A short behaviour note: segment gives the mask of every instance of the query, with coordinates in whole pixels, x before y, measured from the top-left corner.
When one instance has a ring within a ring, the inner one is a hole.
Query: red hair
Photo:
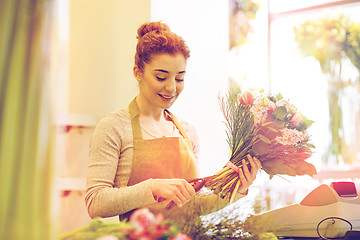
[[[187,60],[190,56],[190,51],[184,40],[180,36],[170,31],[169,25],[159,22],[149,22],[151,23],[146,23],[140,26],[137,32],[138,34],[137,38],[138,42],[136,47],[135,64],[143,72],[145,64],[149,63],[154,55],[167,53],[166,54],[174,55],[180,52]]]

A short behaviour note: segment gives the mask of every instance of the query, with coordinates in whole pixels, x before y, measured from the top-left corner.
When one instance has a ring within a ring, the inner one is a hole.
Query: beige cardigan
[[[139,183],[132,186],[127,186],[132,167],[133,153],[133,139],[130,115],[128,109],[122,109],[107,115],[99,122],[95,129],[91,138],[90,147],[90,156],[88,169],[87,186],[85,200],[90,218],[99,217],[110,217],[123,214],[133,209],[139,208],[156,202],[151,191],[151,179]],[[228,205],[226,201],[211,193],[207,193],[199,194],[191,201],[183,206],[182,208],[174,207],[172,211],[164,214],[167,218],[185,211],[200,215],[204,215],[218,210]],[[185,122],[180,119],[178,120],[188,134],[192,142],[194,153],[197,160],[199,157],[199,146],[198,139],[195,129]],[[144,139],[151,138],[143,132]],[[236,200],[242,197],[239,193]]]

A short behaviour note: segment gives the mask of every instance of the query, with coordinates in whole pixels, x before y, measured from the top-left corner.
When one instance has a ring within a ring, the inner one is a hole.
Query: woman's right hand
[[[184,179],[152,179],[151,186],[151,190],[156,200],[157,199],[162,198],[167,200],[171,200],[179,207],[181,207],[191,199],[195,194],[195,189]]]

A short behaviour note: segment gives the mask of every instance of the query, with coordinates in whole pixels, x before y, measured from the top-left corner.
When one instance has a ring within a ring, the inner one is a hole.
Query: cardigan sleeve
[[[99,217],[109,217],[123,214],[133,209],[155,202],[151,190],[151,179],[139,183],[132,186],[126,186],[130,176],[133,152],[132,140],[127,142],[126,137],[132,139],[131,125],[124,123],[124,118],[117,114],[110,114],[100,121],[97,125],[91,137],[89,159],[86,195],[85,200],[90,218]]]

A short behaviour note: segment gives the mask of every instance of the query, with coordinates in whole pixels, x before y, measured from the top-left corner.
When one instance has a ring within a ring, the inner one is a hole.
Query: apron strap
[[[175,116],[169,111],[166,108],[165,111],[168,115],[169,114],[170,117],[180,132],[182,136],[186,139],[190,139],[189,138],[186,132]]]
[[[133,135],[134,139],[143,139],[140,125],[138,108],[136,102],[135,97],[129,105],[129,111],[131,120]],[[185,139],[189,139],[189,138],[186,132],[175,116],[169,111],[166,108],[165,111],[170,117],[180,132],[180,133]]]
[[[136,139],[142,139],[142,134],[140,126],[139,118],[139,114],[138,109],[135,98],[134,98],[130,104],[129,105],[129,110],[131,121],[133,134],[133,138]]]

